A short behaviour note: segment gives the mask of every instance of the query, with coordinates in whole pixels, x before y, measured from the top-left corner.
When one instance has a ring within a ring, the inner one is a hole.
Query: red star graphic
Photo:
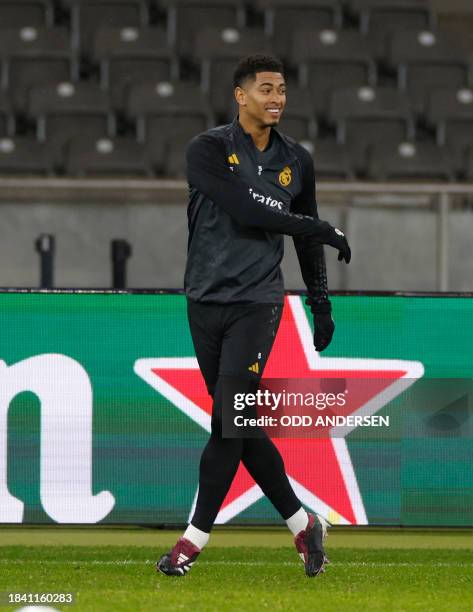
[[[377,411],[404,390],[423,373],[422,363],[410,361],[340,358],[325,358],[318,355],[313,348],[311,330],[301,300],[298,296],[287,297],[278,334],[264,373],[266,378],[300,379],[304,378],[345,379],[348,390],[354,391],[348,414],[370,415]],[[347,524],[367,524],[367,518],[344,436],[354,428],[338,428],[337,437],[315,438],[277,438],[273,440],[283,457],[287,473],[296,493],[304,504],[334,523]],[[195,358],[139,359],[135,365],[135,372],[144,379],[200,425],[209,431],[212,401],[207,391]],[[217,522],[224,523],[241,513],[264,495],[241,463],[238,471],[217,518]]]

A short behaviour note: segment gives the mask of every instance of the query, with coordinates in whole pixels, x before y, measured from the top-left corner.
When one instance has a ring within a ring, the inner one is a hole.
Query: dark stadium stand
[[[465,167],[465,158],[468,147],[473,146],[473,89],[463,88],[459,90],[451,89],[441,89],[432,93],[428,104],[427,119],[436,131],[436,139],[439,146],[448,145],[453,153],[456,168],[460,173]]]
[[[148,3],[144,0],[62,0],[62,4],[70,8],[70,19],[72,43],[81,53],[86,54],[92,47],[95,31],[101,27],[122,27],[133,26],[137,27],[147,25],[149,20],[148,13]]]
[[[15,147],[6,144],[0,174],[14,173],[14,163],[28,142],[39,143],[18,171],[43,174],[53,172],[77,176],[97,174],[185,176],[184,151],[190,137],[214,124],[230,121],[236,111],[232,90],[232,71],[238,57],[257,52],[276,53],[285,60],[289,96],[280,129],[313,150],[319,178],[395,176],[371,156],[382,145],[380,161],[392,155],[398,164],[410,167],[412,177],[440,176],[462,180],[469,176],[473,131],[473,56],[458,39],[441,30],[429,0],[195,0],[0,0],[0,139],[10,138]],[[415,144],[415,155],[398,155],[400,141]],[[436,161],[450,151],[448,166],[443,173],[436,170]],[[33,160],[49,159],[48,164],[33,164]],[[424,160],[430,158],[433,170],[429,172]]]
[[[31,87],[49,82],[56,82],[62,80],[74,80],[78,77],[77,66],[74,60],[69,33],[66,28],[47,28],[26,26],[12,29],[2,29],[0,39],[0,54],[2,66],[2,80],[3,88],[7,91],[13,106],[18,111],[24,111],[28,92]]]
[[[340,144],[334,139],[320,139],[314,142],[302,140],[300,144],[310,152],[313,157],[316,169],[316,179],[346,179],[353,180],[355,177],[346,147]]]
[[[205,96],[198,85],[179,82],[159,82],[140,85],[132,87],[128,96],[126,112],[130,119],[136,121],[136,133],[138,141],[147,143],[153,166],[160,169],[164,162],[166,149],[171,141],[178,139],[179,142],[187,142],[195,135],[214,125],[211,109]]]
[[[432,143],[406,142],[389,142],[375,145],[371,148],[369,156],[368,177],[373,180],[380,181],[393,180],[409,180],[416,179],[420,176],[432,180],[445,180],[450,181],[454,180],[454,170],[449,149],[445,147],[439,147]]]
[[[408,98],[404,93],[394,88],[374,88],[365,86],[360,88],[348,88],[334,91],[331,97],[330,108],[330,117],[336,127],[337,139],[339,143],[344,144],[349,151],[355,169],[361,173],[365,172],[368,147],[375,144],[385,142],[397,142],[404,139],[412,139],[415,135],[415,128]]]
[[[184,179],[186,175],[186,169],[185,150],[189,141],[186,136],[179,136],[168,141],[165,151],[163,166],[163,171],[166,176],[177,179]]]
[[[16,130],[16,125],[15,116],[12,109],[10,101],[8,97],[4,92],[0,92],[0,136],[10,135],[10,136],[14,134]]]
[[[205,61],[215,64],[223,60],[230,60],[235,61],[244,54],[248,54],[265,51],[272,51],[271,45],[265,37],[263,31],[258,29],[238,29],[234,27],[218,28],[205,26],[197,31],[197,36],[194,43],[192,51],[193,56],[201,62]]]
[[[471,146],[468,150],[467,159],[466,163],[465,176],[466,180],[471,181],[473,181],[473,146]]]
[[[369,41],[356,31],[345,31],[327,30],[315,31],[305,28],[296,32],[291,57],[291,62],[298,67],[299,83],[301,87],[307,87],[313,96],[317,112],[321,114],[327,114],[330,95],[334,89],[342,87],[369,85],[375,85],[377,81],[376,67],[372,54]]]
[[[284,113],[280,123],[281,130],[289,134],[298,141],[315,139],[317,135],[317,125],[313,97],[307,88],[290,87],[290,93]]]
[[[388,61],[397,72],[398,83],[399,87],[408,91],[415,110],[419,114],[425,113],[425,107],[429,93],[436,88],[448,86],[458,88],[466,86],[468,82],[468,59],[456,42],[450,38],[438,32],[411,30],[400,30],[393,34],[389,44]]]
[[[166,9],[167,25],[170,43],[178,49],[181,54],[188,55],[197,37],[197,31],[206,26],[221,29],[229,27],[243,28],[246,24],[246,6],[242,0],[153,0],[152,4],[158,9]]]
[[[97,84],[63,82],[35,87],[30,91],[28,105],[28,116],[36,121],[37,129],[37,136],[39,141],[48,143],[56,167],[62,167],[64,163],[64,147],[73,136],[81,135],[96,138],[114,135],[115,129],[115,121],[110,109],[109,98],[107,94],[99,88]]]
[[[159,27],[145,27],[141,28],[131,27],[124,28],[103,28],[96,31],[93,50],[93,59],[100,67],[100,79],[102,87],[110,90],[112,106],[117,109],[124,109],[126,93],[132,85],[148,82],[170,80],[178,77],[178,62],[176,56],[167,43],[166,31]]]
[[[0,174],[14,175],[19,174],[32,175],[53,175],[53,166],[49,148],[46,144],[30,137],[16,137],[0,138]]]
[[[233,28],[205,28],[199,31],[191,54],[199,64],[201,87],[209,96],[210,104],[216,113],[226,117],[233,101],[233,88],[232,84],[233,68],[240,57],[254,53],[272,53],[271,47],[262,30],[241,30]]]
[[[430,9],[429,0],[351,0],[349,6],[353,14],[358,16],[360,32],[368,37],[372,44],[373,52],[377,60],[381,63],[387,57],[390,40],[394,32],[412,28],[417,31],[430,30],[435,27],[435,15]]]
[[[3,0],[0,4],[0,28],[17,28],[25,25],[41,27],[48,26],[52,26],[54,22],[54,12],[53,8],[54,2],[51,0]]]
[[[289,59],[295,32],[303,27],[307,27],[313,30],[332,29],[339,29],[342,24],[342,13],[340,0],[293,0],[289,2],[285,0],[256,0],[255,6],[264,11],[264,26],[266,36],[270,39],[275,52],[285,60]]]
[[[400,29],[429,29],[434,26],[435,22],[434,16],[431,10],[429,0],[349,0],[349,9],[359,17],[359,23],[360,31],[364,34],[371,32],[381,30],[384,34],[393,28]]]
[[[95,176],[108,176],[121,175],[141,177],[152,176],[151,165],[148,160],[147,150],[143,145],[130,138],[102,138],[96,139],[92,137],[76,137],[70,140],[66,148],[66,170],[69,175],[78,177]]]

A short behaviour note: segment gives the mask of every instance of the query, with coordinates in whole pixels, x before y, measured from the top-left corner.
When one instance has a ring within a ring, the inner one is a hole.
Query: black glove
[[[335,325],[331,315],[331,304],[329,300],[319,301],[314,300],[309,297],[306,300],[306,304],[310,305],[314,320],[314,344],[316,351],[321,352],[329,346],[335,329]]]
[[[324,243],[329,245],[333,247],[339,251],[338,258],[339,261],[345,260],[348,265],[351,259],[351,250],[348,243],[346,238],[342,231],[332,226],[327,222],[325,222],[327,226],[324,237]]]

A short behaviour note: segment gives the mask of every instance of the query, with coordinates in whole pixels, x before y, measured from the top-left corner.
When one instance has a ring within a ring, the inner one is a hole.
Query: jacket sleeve
[[[229,168],[226,156],[224,143],[218,139],[205,133],[198,136],[192,140],[187,150],[187,175],[190,188],[194,188],[203,194],[224,210],[241,226],[260,229],[271,232],[295,236],[310,236],[312,240],[324,241],[332,228],[327,222],[315,219],[309,214],[291,213],[270,208],[254,199],[249,192],[249,186]]]
[[[324,249],[322,245],[311,240],[304,236],[299,235],[293,237],[295,247],[303,279],[308,291],[309,298],[307,302],[320,313],[323,309],[323,303],[328,311],[329,297]],[[300,146],[299,151],[299,157],[301,164],[303,185],[300,193],[292,202],[291,209],[294,213],[306,215],[318,219],[318,215],[315,188],[315,176],[313,160],[309,153]]]

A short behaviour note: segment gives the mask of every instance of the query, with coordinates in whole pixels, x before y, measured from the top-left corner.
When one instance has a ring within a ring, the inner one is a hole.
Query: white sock
[[[189,524],[186,530],[182,536],[191,542],[200,549],[203,549],[206,544],[207,544],[209,540],[210,534],[200,530],[191,524]]]
[[[287,526],[295,536],[301,531],[307,527],[308,521],[308,515],[302,506],[298,511],[286,520]]]

